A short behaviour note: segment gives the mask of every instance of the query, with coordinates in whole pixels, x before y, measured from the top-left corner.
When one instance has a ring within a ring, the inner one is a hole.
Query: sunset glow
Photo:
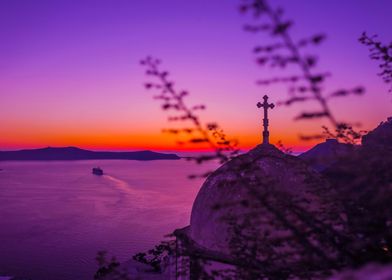
[[[191,94],[189,102],[193,104],[205,103],[208,109],[201,114],[204,122],[217,122],[231,138],[238,139],[241,148],[248,149],[259,143],[261,138],[262,113],[255,106],[266,92],[274,103],[287,97],[286,87],[260,87],[255,84],[256,79],[274,76],[272,69],[257,67],[251,49],[266,38],[244,32],[241,27],[248,21],[237,11],[238,1],[204,1],[191,2],[175,0],[165,1],[143,1],[39,1],[1,1],[0,6],[0,25],[8,27],[1,30],[0,63],[0,150],[5,150],[51,146],[75,146],[97,150],[202,150],[200,146],[177,146],[175,137],[161,132],[172,125],[166,121],[167,115],[152,98],[153,94],[144,89],[143,84],[147,79],[138,61],[149,54],[161,58],[179,88],[188,90]],[[321,71],[330,71],[333,75],[326,83],[331,91],[344,87],[365,86],[366,96],[341,99],[332,104],[335,114],[344,121],[361,122],[363,129],[371,129],[391,115],[391,95],[387,93],[387,87],[377,75],[377,64],[368,58],[368,50],[356,41],[362,32],[377,33],[384,40],[392,38],[392,31],[389,17],[392,6],[391,1],[303,1],[303,6],[292,3],[297,1],[275,1],[287,9],[289,18],[295,19],[294,31],[301,36],[325,31],[329,38],[323,46],[308,50],[319,55]],[[310,121],[294,122],[293,118],[302,110],[302,106],[276,107],[270,114],[271,142],[281,141],[287,146],[301,151],[315,142],[301,142],[298,135],[318,132],[322,123]],[[295,73],[296,69],[290,69],[289,73]]]

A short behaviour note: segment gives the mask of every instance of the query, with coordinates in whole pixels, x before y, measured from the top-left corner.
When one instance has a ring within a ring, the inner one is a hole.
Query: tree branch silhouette
[[[197,112],[201,110],[205,110],[205,105],[191,105],[187,103],[185,98],[189,94],[187,91],[175,89],[174,82],[169,79],[169,73],[159,68],[161,61],[152,57],[148,57],[141,61],[141,65],[147,67],[146,74],[155,79],[145,84],[145,89],[157,89],[160,93],[153,97],[162,102],[161,108],[166,111],[172,110],[176,114],[168,116],[168,120],[172,122],[185,122],[188,126],[177,129],[167,129],[163,131],[173,134],[184,134],[188,136],[187,142],[177,142],[181,145],[188,143],[193,145],[202,144],[207,145],[215,154],[203,155],[191,158],[198,163],[211,160],[219,160],[222,164],[238,153],[237,141],[229,140],[223,130],[215,122],[203,123]]]
[[[392,92],[392,41],[388,44],[384,44],[378,40],[377,41],[378,35],[369,36],[366,32],[363,32],[359,39],[359,42],[368,47],[370,53],[369,57],[373,60],[379,61],[379,67],[381,71],[378,74],[384,81],[387,84],[391,84],[391,87],[388,92]]]
[[[266,86],[278,83],[290,84],[289,91],[289,99],[279,102],[278,105],[284,105],[289,106],[297,103],[301,103],[311,101],[315,101],[320,105],[320,110],[301,112],[294,120],[327,119],[335,131],[332,135],[337,138],[349,143],[357,143],[362,133],[351,133],[347,134],[347,127],[350,127],[350,131],[354,131],[351,125],[341,121],[336,118],[329,103],[329,99],[345,96],[352,94],[360,95],[364,93],[364,87],[356,87],[351,90],[340,90],[334,93],[327,95],[324,91],[325,85],[325,81],[331,74],[319,72],[315,70],[318,60],[317,56],[302,54],[301,49],[310,46],[319,46],[327,37],[323,34],[316,34],[296,41],[290,32],[294,22],[283,17],[283,9],[279,8],[272,8],[267,0],[244,0],[240,7],[240,12],[245,13],[252,14],[254,19],[257,23],[249,24],[244,26],[245,30],[252,33],[256,33],[263,32],[268,34],[273,38],[279,40],[279,42],[254,48],[257,63],[261,66],[277,67],[283,69],[287,67],[296,65],[301,73],[297,75],[278,77],[256,81],[260,85]],[[308,140],[316,138],[323,138],[322,135],[300,137],[304,140]]]

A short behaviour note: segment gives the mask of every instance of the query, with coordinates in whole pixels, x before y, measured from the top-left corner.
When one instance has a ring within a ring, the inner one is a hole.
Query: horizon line
[[[116,147],[90,146],[80,145],[82,146],[72,145],[33,145],[29,146],[25,145],[21,146],[10,146],[0,146],[0,151],[10,151],[31,150],[49,148],[75,148],[87,150],[100,152],[104,151],[113,152],[123,152],[146,151],[150,151],[172,153],[181,153],[185,152],[196,153],[200,153],[204,152],[207,153],[214,152],[214,150],[210,148],[203,148],[189,147],[185,148],[173,147]],[[314,146],[318,144],[303,145],[300,146],[298,145],[287,147],[295,152],[302,152],[308,150]],[[259,144],[250,146],[244,146],[238,147],[238,150],[245,152],[250,150]],[[277,146],[272,143],[272,145]]]

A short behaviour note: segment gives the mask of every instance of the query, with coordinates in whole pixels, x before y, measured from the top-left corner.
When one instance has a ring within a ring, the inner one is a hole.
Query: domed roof
[[[239,224],[241,229],[245,229],[244,222],[251,216],[252,230],[256,230],[258,234],[268,234],[271,230],[275,231],[275,235],[283,234],[283,230],[278,234],[278,226],[272,225],[274,221],[274,208],[284,207],[278,201],[289,203],[296,201],[311,208],[318,208],[320,204],[315,194],[322,181],[318,173],[309,167],[298,158],[285,154],[272,145],[268,144],[262,144],[248,152],[233,159],[220,167],[207,178],[196,197],[191,214],[190,238],[200,246],[211,250],[228,253],[232,243],[233,231]]]

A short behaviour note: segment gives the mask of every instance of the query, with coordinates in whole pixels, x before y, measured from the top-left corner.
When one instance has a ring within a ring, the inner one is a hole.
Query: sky
[[[231,138],[237,139],[241,147],[247,149],[261,142],[262,113],[255,105],[267,93],[271,101],[276,102],[288,96],[284,86],[264,87],[256,85],[255,80],[286,73],[257,66],[252,50],[255,45],[269,42],[269,38],[261,34],[251,34],[243,31],[243,25],[250,22],[250,18],[237,12],[240,0],[202,0],[194,1],[172,0],[105,0],[1,0],[0,5],[0,150],[57,146],[75,146],[97,150],[165,150],[198,149],[193,146],[177,146],[173,136],[162,133],[162,129],[172,126],[167,121],[167,112],[162,111],[159,104],[143,86],[148,80],[139,61],[148,55],[160,58],[177,86],[190,92],[189,104],[206,104],[207,110],[200,114],[204,122],[217,122]],[[333,74],[325,84],[326,93],[337,89],[364,86],[367,92],[364,96],[341,99],[331,103],[333,111],[339,120],[362,123],[362,129],[372,129],[392,114],[392,94],[388,92],[388,88],[376,74],[378,70],[377,62],[370,60],[367,48],[357,42],[362,31],[379,35],[380,40],[389,43],[392,39],[391,0],[320,1],[306,0],[275,0],[270,2],[273,7],[282,6],[287,17],[295,22],[291,33],[296,39],[321,32],[327,34],[327,40],[320,47],[307,49],[306,52],[317,54],[320,60],[319,69]],[[284,145],[299,150],[307,148],[315,143],[301,141],[298,134],[311,134],[319,132],[323,121],[292,121],[305,108],[318,108],[310,104],[286,107],[275,107],[270,113],[271,142],[283,141]]]

